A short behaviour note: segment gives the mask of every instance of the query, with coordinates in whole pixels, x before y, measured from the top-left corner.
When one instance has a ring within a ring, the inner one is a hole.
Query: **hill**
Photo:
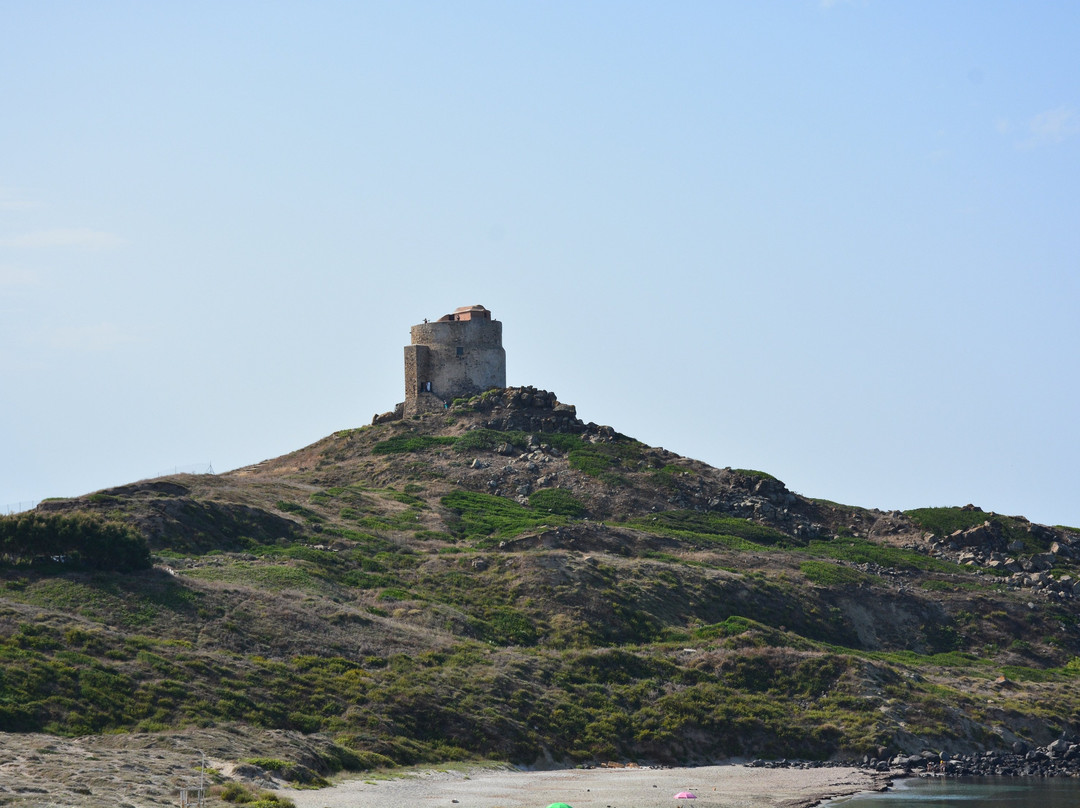
[[[731,757],[880,758],[899,751],[1022,749],[1076,733],[1080,721],[1078,612],[1080,532],[966,506],[883,512],[802,497],[765,472],[708,466],[578,419],[574,408],[535,388],[511,388],[455,402],[448,410],[339,432],[299,451],[225,474],[160,478],[39,505],[33,517],[59,531],[75,519],[146,540],[153,566],[143,569],[93,568],[93,552],[15,553],[5,544],[0,577],[0,730],[58,749],[72,736],[98,736],[136,748],[205,748],[253,782],[275,773],[303,783],[340,769],[485,758],[522,763],[627,760],[688,764]],[[189,769],[154,779],[164,789],[191,775]]]

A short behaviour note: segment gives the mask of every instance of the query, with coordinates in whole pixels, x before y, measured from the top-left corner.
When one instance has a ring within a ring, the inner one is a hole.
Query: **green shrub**
[[[229,782],[221,789],[220,796],[223,801],[246,806],[250,808],[295,808],[295,802],[289,798],[270,791],[257,792],[237,782]]]
[[[570,466],[591,476],[600,477],[620,465],[618,459],[609,455],[583,450],[576,450],[570,453],[569,460]]]
[[[248,804],[248,808],[295,808],[295,802],[288,797],[269,791],[261,792],[258,799]]]
[[[763,471],[750,469],[733,469],[733,472],[756,479],[762,479],[775,481],[779,482],[779,480],[774,476]]]
[[[1041,669],[1022,666],[1005,665],[1000,668],[1002,674],[1008,679],[1018,682],[1046,682],[1053,681],[1059,674],[1053,669]]]
[[[570,466],[591,476],[599,478],[610,485],[623,485],[627,482],[618,471],[635,471],[637,462],[643,459],[645,446],[637,441],[626,439],[597,443],[589,443],[577,438],[569,450],[568,459]]]
[[[343,770],[348,771],[361,771],[372,767],[360,754],[339,744],[333,744],[324,752],[320,756],[320,760],[327,770],[335,773]]]
[[[770,545],[784,546],[799,543],[795,539],[774,528],[760,525],[749,520],[687,510],[661,511],[649,517],[640,517],[626,522],[627,526],[659,535],[704,542],[719,542],[737,549],[758,549]]]
[[[345,767],[348,771],[362,771],[380,768],[389,768],[395,766],[396,762],[391,758],[379,753],[361,749],[348,748],[343,750],[351,755],[349,762]],[[364,742],[352,736],[347,735],[338,737],[339,748],[346,747],[353,747]]]
[[[651,473],[654,479],[669,487],[677,487],[676,478],[686,476],[693,474],[693,470],[674,464],[667,464],[662,467],[652,469]]]
[[[413,533],[415,539],[427,541],[443,541],[452,542],[456,539],[450,534],[442,531],[430,530],[420,530]]]
[[[932,532],[939,536],[947,536],[957,530],[962,530],[982,524],[990,518],[990,514],[980,511],[965,510],[957,507],[939,507],[935,508],[922,508],[905,511],[905,515],[919,527]]]
[[[538,634],[532,619],[520,611],[507,607],[498,607],[490,611],[486,620],[480,623],[481,638],[495,645],[508,645],[531,646],[537,642]]]
[[[705,640],[737,636],[755,630],[765,632],[772,632],[776,630],[754,620],[740,616],[732,616],[719,623],[699,627],[693,632],[696,638]]]
[[[385,495],[389,498],[400,503],[408,505],[419,506],[421,507],[425,505],[423,500],[411,494],[402,492],[390,491]]]
[[[220,794],[221,799],[227,802],[239,804],[245,804],[254,801],[255,797],[250,791],[238,782],[229,782],[223,788]]]
[[[370,589],[395,586],[401,582],[395,577],[387,574],[373,573],[356,570],[345,573],[340,580],[346,586],[362,589]]]
[[[465,452],[472,451],[493,451],[500,445],[505,443],[520,451],[525,451],[529,444],[530,435],[539,443],[548,445],[561,452],[565,452],[590,446],[578,436],[570,433],[529,433],[524,431],[512,430],[507,431],[479,428],[467,432],[459,438],[455,446],[455,451]]]
[[[395,436],[375,444],[372,449],[373,454],[381,455],[416,452],[436,447],[453,445],[458,441],[456,437],[420,435],[413,433],[408,433]]]
[[[12,565],[32,565],[45,568],[81,568],[127,572],[149,568],[152,564],[149,548],[144,537],[133,528],[114,522],[104,522],[94,517],[81,514],[69,516],[29,512],[0,518],[0,560]]]
[[[800,569],[807,579],[813,583],[825,586],[845,586],[856,585],[861,582],[868,582],[871,577],[862,572],[833,563],[818,561],[807,561],[800,564]]]
[[[858,563],[870,563],[885,567],[897,569],[917,569],[921,570],[954,573],[964,571],[959,565],[912,551],[855,538],[844,538],[830,541],[812,540],[805,550],[810,554]]]
[[[589,445],[586,441],[582,440],[580,436],[570,433],[544,433],[535,436],[542,443],[546,443],[561,452],[568,452]]]
[[[963,637],[953,626],[936,622],[929,622],[921,627],[927,644],[928,651],[932,654],[944,654],[957,651],[963,643]]]
[[[579,518],[585,515],[586,507],[568,491],[560,488],[538,490],[529,497],[530,506],[536,509],[575,518]]]
[[[506,443],[521,451],[527,447],[527,434],[519,431],[501,431],[481,428],[468,431],[460,437],[455,445],[455,451],[461,452],[480,451],[494,451],[499,445]]]
[[[556,526],[566,524],[566,517],[557,514],[541,513],[525,507],[509,499],[481,493],[458,491],[443,497],[440,503],[458,515],[459,519],[455,532],[467,538],[491,537],[507,538],[544,525]]]
[[[308,522],[317,523],[325,521],[323,517],[314,511],[301,505],[280,500],[275,503],[275,507],[284,512],[296,514],[305,518]]]
[[[399,588],[391,587],[383,590],[379,595],[379,600],[409,601],[419,599],[417,595],[405,589]]]

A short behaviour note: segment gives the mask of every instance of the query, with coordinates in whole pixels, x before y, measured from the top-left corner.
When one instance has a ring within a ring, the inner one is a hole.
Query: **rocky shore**
[[[925,751],[911,755],[898,754],[890,757],[883,749],[879,757],[867,755],[860,761],[850,761],[754,760],[746,765],[755,768],[785,768],[804,769],[837,767],[842,768],[856,768],[884,773],[891,772],[899,776],[925,774],[961,777],[978,776],[1029,777],[1080,777],[1080,743],[1060,739],[1044,747],[1026,749],[1019,745],[1011,752],[993,751],[962,755]]]
[[[950,756],[946,753],[939,754],[927,752],[909,756],[897,756],[886,762],[888,767],[913,773],[928,772],[952,776],[971,776],[1080,777],[1080,744],[1060,739],[1046,746],[1023,751],[1005,752],[989,751],[978,754]],[[863,765],[873,768],[881,765],[882,761],[868,761]]]

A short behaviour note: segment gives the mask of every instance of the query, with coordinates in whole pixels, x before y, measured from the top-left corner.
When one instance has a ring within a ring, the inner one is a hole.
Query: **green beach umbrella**
[[[550,804],[546,808],[571,808],[573,807],[564,802],[558,802]]]

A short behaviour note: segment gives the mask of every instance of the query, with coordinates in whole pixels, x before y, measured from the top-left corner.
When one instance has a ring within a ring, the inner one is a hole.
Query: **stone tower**
[[[502,323],[492,319],[491,312],[481,305],[461,307],[433,322],[426,322],[411,327],[411,344],[404,348],[405,370],[405,400],[402,413],[407,416],[423,412],[444,409],[454,398],[479,393],[492,388],[501,388],[506,386],[505,353],[501,343]]]

